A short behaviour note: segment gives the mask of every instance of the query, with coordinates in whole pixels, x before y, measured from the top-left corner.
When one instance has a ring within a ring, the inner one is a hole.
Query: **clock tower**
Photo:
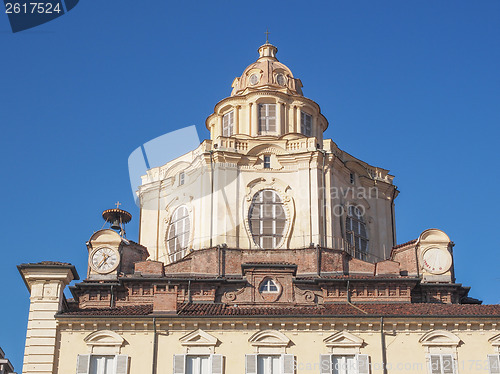
[[[134,262],[145,261],[149,254],[146,248],[141,245],[130,240],[126,239],[124,225],[130,221],[132,217],[130,213],[118,208],[106,210],[102,213],[103,219],[110,224],[110,228],[97,231],[91,237],[87,243],[88,255],[88,279],[93,280],[108,280],[117,279],[120,274],[130,274],[134,272]]]

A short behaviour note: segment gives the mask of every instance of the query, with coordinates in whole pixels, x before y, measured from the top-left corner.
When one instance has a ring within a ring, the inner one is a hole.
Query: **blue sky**
[[[86,274],[87,260],[86,239],[102,226],[101,212],[119,200],[135,216],[128,228],[128,238],[137,239],[138,215],[129,186],[127,157],[140,144],[183,126],[196,125],[199,133],[209,136],[203,124],[216,102],[230,94],[232,80],[257,58],[257,49],[265,40],[264,30],[270,28],[270,41],[279,47],[278,56],[304,84],[304,94],[319,103],[330,124],[325,136],[333,139],[341,148],[370,164],[390,169],[401,192],[396,205],[398,243],[416,238],[424,229],[434,227],[444,230],[456,244],[454,253],[457,281],[471,287],[470,295],[491,303],[500,303],[500,260],[497,232],[499,174],[497,170],[500,115],[500,21],[500,1],[332,1],[326,2],[270,1],[139,1],[123,0],[81,1],[71,12],[47,24],[12,35],[6,14],[0,16],[0,42],[3,52],[0,61],[0,108],[2,177],[1,192],[2,271],[0,281],[4,285],[0,345],[20,373],[28,313],[29,296],[15,265],[49,259],[74,263],[83,278]]]

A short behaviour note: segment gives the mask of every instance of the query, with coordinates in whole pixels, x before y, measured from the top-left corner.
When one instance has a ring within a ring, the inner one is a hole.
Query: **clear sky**
[[[497,170],[500,132],[500,1],[467,1],[256,1],[179,1],[83,0],[68,14],[36,28],[12,35],[6,14],[0,14],[0,107],[2,178],[0,228],[2,236],[2,295],[0,345],[20,373],[28,313],[29,296],[15,265],[46,260],[73,262],[83,279],[86,275],[87,253],[85,243],[93,232],[102,227],[101,212],[119,200],[135,216],[128,226],[128,238],[137,239],[138,214],[129,185],[127,160],[130,153],[143,143],[184,126],[196,125],[199,133],[209,136],[203,124],[216,102],[230,94],[232,80],[257,58],[257,48],[265,42],[264,30],[270,28],[270,41],[279,48],[278,56],[304,84],[304,95],[318,102],[330,124],[325,136],[334,140],[344,150],[373,165],[390,169],[401,192],[396,201],[398,243],[414,239],[426,228],[442,228],[456,244],[454,253],[457,282],[472,287],[470,295],[491,303],[500,303],[498,220],[500,175]]]

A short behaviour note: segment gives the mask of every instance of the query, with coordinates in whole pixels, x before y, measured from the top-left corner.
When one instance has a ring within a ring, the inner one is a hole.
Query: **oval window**
[[[282,240],[286,224],[286,216],[282,200],[276,191],[268,189],[262,190],[256,193],[253,198],[249,213],[249,218],[250,230],[255,244],[262,248],[276,248]]]
[[[174,254],[188,248],[190,231],[190,225],[189,212],[186,206],[181,206],[176,209],[172,215],[168,228],[167,235],[167,245],[170,255]]]

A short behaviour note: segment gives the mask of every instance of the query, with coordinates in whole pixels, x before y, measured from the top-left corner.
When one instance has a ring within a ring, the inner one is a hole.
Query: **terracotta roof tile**
[[[448,304],[405,303],[397,304],[355,304],[357,307],[347,304],[326,304],[322,306],[282,306],[271,307],[247,306],[233,306],[225,304],[201,303],[185,304],[178,305],[178,316],[291,316],[301,316],[305,315],[328,316],[455,316],[491,316],[500,317],[500,305]],[[144,316],[152,314],[153,309],[151,304],[101,309],[95,308],[81,309],[73,308],[60,314],[66,316]]]
[[[418,239],[414,239],[404,243],[398,244],[392,247],[392,249],[396,249],[409,245],[414,244],[416,243]]]

